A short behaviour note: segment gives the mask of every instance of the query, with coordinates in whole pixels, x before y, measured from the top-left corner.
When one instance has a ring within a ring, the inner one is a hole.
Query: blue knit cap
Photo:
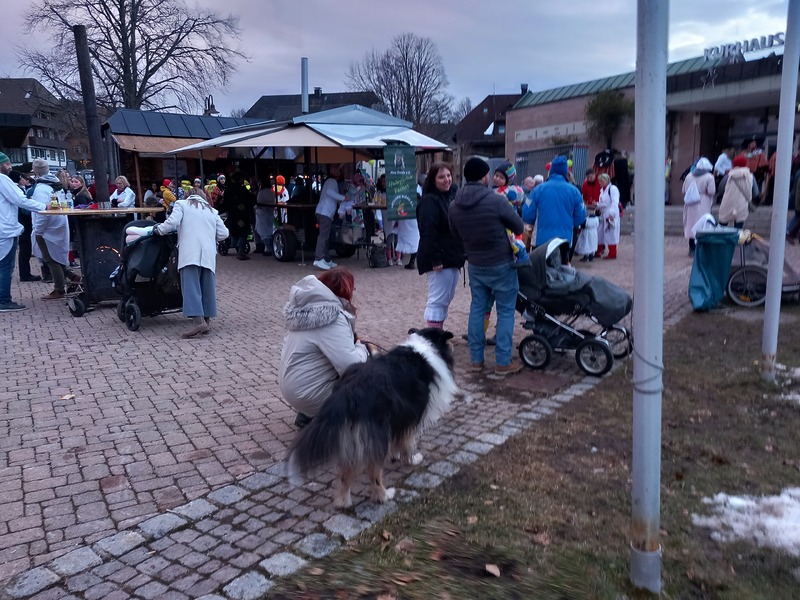
[[[555,174],[560,175],[566,177],[568,173],[568,165],[567,158],[562,155],[559,155],[552,160],[550,168],[550,175]]]

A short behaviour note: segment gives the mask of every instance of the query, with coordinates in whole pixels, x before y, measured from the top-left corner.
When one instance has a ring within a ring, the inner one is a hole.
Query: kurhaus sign
[[[742,53],[763,50],[784,45],[785,32],[780,32],[773,35],[763,36],[744,41],[707,48],[703,51],[705,60],[720,59],[727,59]]]

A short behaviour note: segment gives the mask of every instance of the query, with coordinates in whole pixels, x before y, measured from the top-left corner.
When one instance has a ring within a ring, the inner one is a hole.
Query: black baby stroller
[[[182,297],[178,267],[177,234],[147,236],[138,238],[129,244],[125,241],[128,235],[128,229],[132,227],[149,227],[154,225],[153,221],[139,220],[127,224],[124,231],[120,267],[112,274],[115,289],[122,297],[117,306],[117,315],[130,331],[138,330],[142,316],[154,316],[170,312],[176,312],[182,308]]]
[[[632,300],[625,290],[601,278],[588,276],[560,263],[560,247],[568,243],[565,239],[555,238],[531,251],[530,267],[518,268],[519,290],[516,309],[526,318],[523,327],[534,332],[522,340],[519,346],[519,354],[524,364],[535,369],[543,369],[549,364],[553,351],[562,352],[574,349],[577,365],[586,373],[593,376],[602,376],[612,368],[614,359],[627,356],[633,347],[628,330],[618,322],[632,310]]]

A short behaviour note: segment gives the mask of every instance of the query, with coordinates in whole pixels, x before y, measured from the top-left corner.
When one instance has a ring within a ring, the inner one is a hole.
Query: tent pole
[[[143,205],[142,198],[143,200],[141,182],[139,165],[138,156],[139,152],[134,152],[135,171],[136,175],[137,183],[137,195],[136,204],[141,206]]]
[[[205,186],[206,182],[204,171],[204,163],[203,152],[200,148],[199,152],[200,174],[202,185]]]

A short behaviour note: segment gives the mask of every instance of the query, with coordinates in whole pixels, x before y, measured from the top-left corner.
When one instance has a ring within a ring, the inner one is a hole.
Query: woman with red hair
[[[367,347],[358,340],[355,331],[356,308],[353,303],[355,284],[353,274],[344,267],[335,267],[317,276],[308,275],[295,284],[290,291],[289,301],[284,308],[287,332],[282,351],[279,375],[279,387],[284,398],[298,413],[295,424],[302,427],[318,412],[329,395],[335,383],[350,365],[367,361],[370,353]]]

